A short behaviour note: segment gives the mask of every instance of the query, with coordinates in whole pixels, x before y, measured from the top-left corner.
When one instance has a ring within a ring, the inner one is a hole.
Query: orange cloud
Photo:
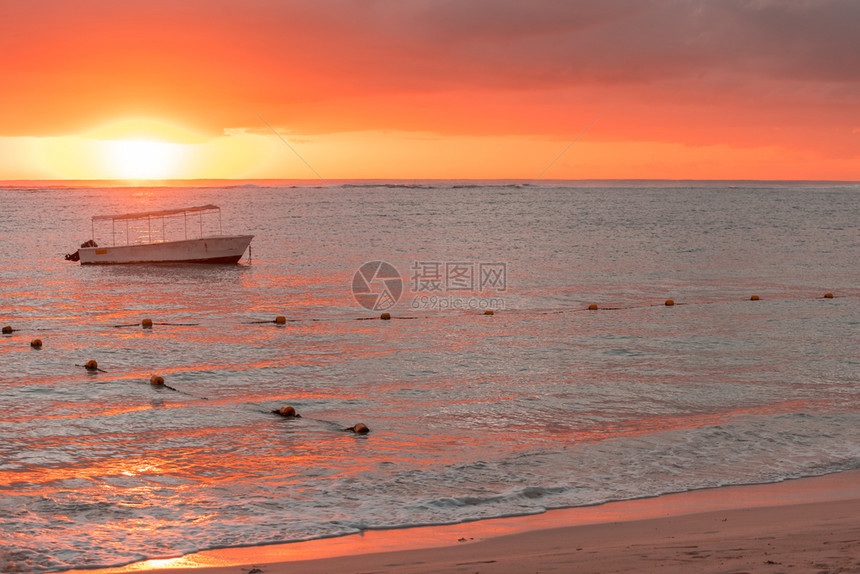
[[[435,134],[440,146],[468,139],[500,142],[534,138],[546,144],[569,142],[600,114],[603,119],[586,135],[589,141],[622,150],[644,145],[757,149],[768,162],[754,171],[756,177],[781,177],[779,157],[808,160],[806,177],[860,179],[860,168],[846,167],[860,155],[858,106],[860,97],[860,38],[852,28],[860,18],[860,4],[851,0],[687,0],[532,1],[328,0],[311,3],[294,0],[186,0],[182,2],[85,0],[32,0],[26,3],[4,3],[0,10],[6,33],[0,37],[0,137],[107,137],[98,130],[142,117],[168,124],[195,136],[170,136],[171,142],[215,142],[239,131],[273,137],[257,113],[286,137],[315,136],[337,148],[363,131],[376,142],[382,134]],[[618,153],[616,177],[638,177],[648,169],[626,164]],[[667,157],[666,178],[677,171]],[[572,169],[569,177],[592,177]],[[420,156],[406,163],[420,167]],[[725,174],[737,171],[726,162]],[[545,151],[542,143],[533,162]]]

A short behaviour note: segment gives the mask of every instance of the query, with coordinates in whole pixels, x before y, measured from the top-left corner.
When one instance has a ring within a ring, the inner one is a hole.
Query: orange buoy
[[[667,299],[665,302],[665,306],[674,306],[675,304],[674,300],[672,299]]]
[[[152,375],[150,379],[150,381],[151,385],[156,386],[164,386],[165,384],[163,377],[158,375]]]
[[[367,426],[362,423],[358,423],[352,427],[344,429],[345,431],[349,431],[358,434],[367,434],[370,430]]]
[[[151,329],[153,325],[153,323],[151,319],[146,318],[142,320],[141,324],[142,328],[147,329]]]
[[[31,341],[30,346],[35,349],[38,349],[42,347],[42,342],[40,339],[36,338]]]
[[[12,327],[7,325],[2,327],[2,334],[10,334],[13,332],[13,328]]]
[[[98,365],[97,361],[93,360],[89,360],[85,363],[84,367],[89,371],[94,371],[98,370]]]
[[[598,310],[598,306],[595,304],[590,304],[587,309],[590,310]]]
[[[494,311],[492,310],[485,310],[483,314],[486,315],[494,315]]]
[[[290,406],[284,406],[279,409],[275,410],[271,412],[286,418],[302,418],[296,411],[294,407]]]
[[[286,321],[286,318],[283,316],[277,316],[275,319],[275,324],[282,325],[284,325]]]
[[[385,312],[380,315],[380,319],[383,320],[390,320],[391,318],[391,317],[390,313],[386,312]]]
[[[834,297],[833,293],[827,292],[829,293],[825,293],[823,297],[826,298],[832,299]]]
[[[752,295],[750,298],[751,301],[755,301],[760,300],[760,297],[757,295]]]

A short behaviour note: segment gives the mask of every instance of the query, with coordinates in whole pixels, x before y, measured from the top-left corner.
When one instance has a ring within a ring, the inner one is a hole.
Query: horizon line
[[[564,178],[535,180],[531,178],[478,178],[474,177],[458,178],[362,178],[336,178],[327,180],[322,186],[330,186],[344,182],[508,182],[523,183],[538,186],[556,182],[754,182],[777,183],[831,183],[860,184],[860,180],[826,179],[730,178]],[[63,178],[18,178],[14,179],[0,179],[0,186],[10,186],[16,184],[52,183],[63,184],[75,183],[80,184],[107,184],[125,187],[146,187],[171,186],[176,183],[203,182],[243,182],[247,183],[258,182],[284,182],[311,183],[320,186],[320,180],[316,178],[194,178],[132,179],[89,178],[85,179]]]

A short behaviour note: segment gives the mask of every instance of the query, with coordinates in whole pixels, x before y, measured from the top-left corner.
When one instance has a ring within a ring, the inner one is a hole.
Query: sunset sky
[[[860,179],[860,2],[853,0],[321,0],[0,0],[0,179],[223,178],[520,178]]]

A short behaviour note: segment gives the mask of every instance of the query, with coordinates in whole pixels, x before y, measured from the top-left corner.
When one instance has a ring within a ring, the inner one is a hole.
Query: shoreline
[[[264,574],[295,572],[520,572],[529,571],[552,572],[673,571],[715,572],[748,570],[779,571],[790,565],[793,572],[860,571],[860,469],[766,484],[718,487],[639,499],[549,511],[538,515],[492,519],[442,526],[426,526],[384,530],[370,530],[347,536],[298,542],[207,550],[175,558],[149,560],[111,568],[69,570],[65,573],[119,574],[146,572],[150,574],[244,574],[258,568]]]

